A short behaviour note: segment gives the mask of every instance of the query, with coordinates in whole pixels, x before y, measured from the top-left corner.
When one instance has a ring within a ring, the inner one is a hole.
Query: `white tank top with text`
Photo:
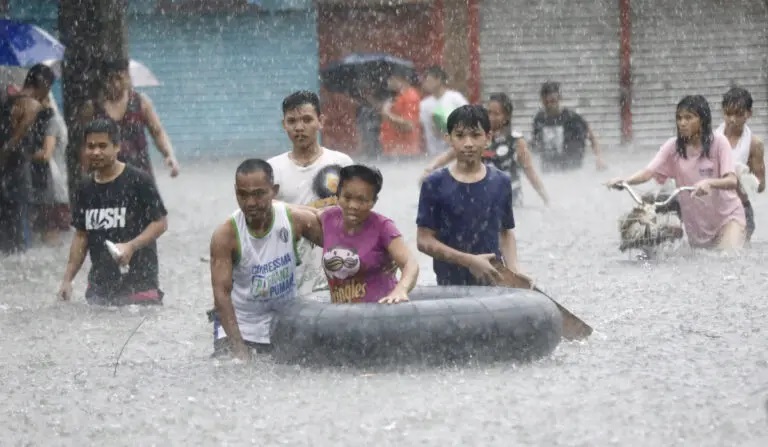
[[[253,235],[249,229],[244,214],[239,210],[234,212],[231,219],[237,233],[239,249],[239,258],[233,268],[233,284],[231,296],[239,329],[244,340],[256,343],[269,343],[270,328],[273,314],[278,309],[296,298],[296,266],[298,258],[290,213],[284,203],[273,202],[273,224],[264,235]],[[222,328],[218,329],[217,339],[226,336]]]

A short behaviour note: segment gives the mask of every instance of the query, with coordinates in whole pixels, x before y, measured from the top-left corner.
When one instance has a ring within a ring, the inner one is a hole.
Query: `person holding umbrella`
[[[382,121],[380,133],[380,139],[383,156],[412,156],[422,153],[422,141],[419,111],[421,99],[419,92],[409,81],[409,71],[396,65],[387,79],[388,88],[396,95],[392,101],[384,104],[381,111]]]
[[[94,119],[108,118],[117,122],[121,129],[122,141],[119,156],[121,160],[147,173],[154,178],[154,175],[150,160],[145,129],[149,131],[157,148],[163,155],[165,164],[169,169],[172,177],[179,175],[179,165],[175,157],[173,147],[151,102],[147,95],[137,92],[132,88],[129,70],[129,62],[126,58],[105,62],[103,69],[105,80],[101,96],[85,105],[83,113],[83,121],[87,123]]]

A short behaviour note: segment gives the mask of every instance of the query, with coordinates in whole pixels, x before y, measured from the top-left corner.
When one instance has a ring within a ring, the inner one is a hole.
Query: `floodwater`
[[[238,160],[185,165],[180,178],[172,180],[158,165],[159,186],[169,209],[170,230],[159,241],[162,286],[168,295],[161,309],[91,309],[82,299],[87,262],[75,283],[76,299],[70,303],[56,302],[55,295],[68,250],[36,248],[25,256],[0,260],[0,376],[4,397],[0,412],[0,445],[351,445],[523,445],[572,446],[613,445],[768,446],[765,400],[768,396],[768,341],[765,262],[768,249],[768,203],[763,197],[755,204],[758,226],[753,249],[737,258],[683,251],[651,265],[634,262],[618,251],[617,217],[632,206],[627,193],[607,191],[600,182],[614,175],[627,175],[646,163],[652,153],[608,155],[609,171],[596,173],[590,155],[582,172],[543,176],[554,203],[547,210],[526,183],[526,207],[517,210],[519,254],[523,271],[535,277],[539,286],[597,329],[586,342],[562,343],[552,356],[532,364],[433,369],[402,368],[394,371],[316,370],[274,365],[265,356],[248,365],[210,359],[212,330],[204,314],[212,302],[207,265],[204,261],[212,228],[234,210],[233,173]],[[376,210],[394,218],[415,251],[416,177],[424,164],[380,164],[386,181]],[[430,260],[421,254],[421,284],[434,284]],[[130,334],[143,321],[124,349],[115,375],[115,358]]]

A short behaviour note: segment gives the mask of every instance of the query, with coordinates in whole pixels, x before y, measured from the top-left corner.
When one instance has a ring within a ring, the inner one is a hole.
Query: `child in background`
[[[746,219],[746,241],[748,244],[755,229],[754,212],[749,197],[755,193],[762,193],[765,188],[765,178],[764,145],[762,140],[753,134],[746,122],[752,117],[752,95],[746,90],[739,87],[733,87],[723,96],[722,107],[724,122],[716,129],[715,133],[724,135],[728,140],[733,150],[732,154],[736,168],[736,173],[739,178],[740,187],[737,191],[744,207]]]

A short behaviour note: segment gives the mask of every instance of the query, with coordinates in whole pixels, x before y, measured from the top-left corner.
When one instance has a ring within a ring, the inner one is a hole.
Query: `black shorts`
[[[226,336],[225,337],[214,340],[214,350],[211,356],[213,358],[217,358],[231,355],[231,344]],[[246,341],[244,341],[245,345],[257,354],[266,354],[271,353],[273,348],[271,344],[257,343]]]

